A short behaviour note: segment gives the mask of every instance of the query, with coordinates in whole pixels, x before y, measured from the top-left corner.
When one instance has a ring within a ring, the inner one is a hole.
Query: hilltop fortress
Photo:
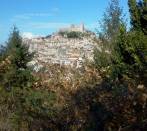
[[[96,44],[93,40],[93,39],[95,36],[95,34],[91,32],[85,31],[84,26],[84,25],[77,26],[73,26],[73,25],[69,28],[60,29],[59,31],[66,32],[70,32],[74,31],[79,32],[83,35],[82,36],[81,38],[68,38],[64,36],[63,36],[58,32],[53,34],[46,37],[40,37],[29,39],[25,39],[23,40],[25,44],[27,44],[29,47],[29,51],[31,52],[35,52],[35,56],[33,61],[31,63],[36,65],[41,66],[41,63],[49,64],[49,63],[53,64],[57,64],[66,66],[70,66],[76,68],[81,68],[86,59],[90,61],[93,61],[93,51]]]
[[[70,32],[75,31],[76,32],[80,32],[84,33],[86,31],[83,23],[79,25],[73,25],[75,24],[70,25],[70,27],[66,28],[62,28],[58,31],[61,32]]]

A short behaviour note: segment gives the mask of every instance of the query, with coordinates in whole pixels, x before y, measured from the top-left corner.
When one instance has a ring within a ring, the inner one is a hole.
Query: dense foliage
[[[143,84],[142,83],[146,85],[144,82],[147,77],[146,75],[147,71],[147,38],[144,28],[140,23],[141,23],[144,25],[146,24],[144,22],[143,24],[141,18],[137,18],[140,17],[142,17],[142,13],[136,13],[137,10],[144,10],[144,7],[145,1],[140,1],[137,5],[137,2],[132,0],[132,4],[130,0],[128,3],[130,8],[131,20],[131,22],[132,26],[130,31],[127,31],[125,26],[123,23],[120,28],[120,32],[116,40],[116,42],[114,42],[115,47],[114,48],[114,52],[112,52],[114,57],[112,59],[113,63],[112,64],[112,68],[114,65],[114,71],[115,69],[118,74],[116,75],[123,77],[123,74],[127,75],[129,77],[137,80],[138,81],[138,85],[139,83]],[[136,10],[132,7],[136,6],[134,7],[138,8]],[[135,15],[139,15],[137,16],[135,18]],[[134,4],[134,2],[135,2],[135,6]],[[143,6],[138,6],[141,5]]]
[[[147,23],[146,25],[147,21],[147,0],[141,0],[138,2],[135,1],[137,0],[128,0],[128,4],[130,8],[130,11],[129,9],[131,16],[131,23],[133,27],[133,29],[142,31],[142,33],[143,31],[146,36],[147,34]]]
[[[32,60],[33,56],[34,53],[29,53],[28,48],[23,42],[19,32],[15,26],[12,32],[6,45],[6,47],[3,47],[1,51],[0,73],[1,80],[0,89],[1,96],[0,94],[0,130],[28,130],[37,128],[41,129],[44,125],[45,128],[44,122],[45,120],[53,117],[58,111],[57,109],[55,110],[56,106],[54,106],[56,100],[55,93],[51,92],[52,91],[40,90],[34,90],[33,86],[36,80],[35,79],[33,75],[32,68],[33,67],[30,67],[28,63]]]
[[[0,73],[1,77],[1,82],[4,87],[10,90],[11,88],[16,87],[24,87],[29,84],[30,84],[29,81],[30,83],[33,79],[31,73],[31,69],[27,66],[28,62],[30,62],[31,61],[33,57],[33,53],[29,53],[28,51],[28,47],[22,43],[22,39],[20,35],[19,36],[19,32],[15,26],[12,32],[5,48],[5,51],[2,52],[1,66],[8,69]],[[5,67],[6,66],[8,67]]]
[[[146,0],[140,0],[139,3],[135,0],[128,0],[129,10],[130,8],[131,24],[131,28],[128,30],[125,23],[122,19],[122,12],[118,0],[111,0],[106,12],[102,21],[102,29],[99,33],[99,38],[95,40],[101,48],[96,48],[94,52],[94,63],[88,63],[81,69],[75,70],[69,67],[64,67],[57,65],[44,65],[44,68],[38,72],[33,72],[28,64],[33,58],[33,53],[29,53],[28,47],[23,42],[19,32],[15,26],[5,47],[0,47],[0,130],[11,131],[81,131],[145,131],[147,128],[147,50],[147,44],[146,27],[147,23],[146,18],[147,13],[146,10]],[[66,32],[60,32],[62,36],[69,35],[68,38],[80,38],[82,34],[75,32],[71,32],[68,34],[63,34]]]
[[[111,58],[112,60],[113,56],[112,52],[114,52],[115,44],[114,44],[118,35],[120,31],[119,29],[123,21],[122,20],[122,10],[119,6],[119,1],[117,0],[111,0],[111,1],[108,6],[105,13],[104,14],[101,23],[100,21],[101,27],[101,28],[98,32],[100,43],[98,40],[98,46],[101,46],[101,50],[95,48],[94,54],[95,66],[96,64],[97,68],[101,68],[103,67],[105,68],[112,64]]]
[[[58,33],[60,34],[60,35],[64,37],[66,37],[72,39],[81,39],[84,35],[85,34],[78,31],[72,31],[68,32],[66,31],[64,32],[62,31]]]

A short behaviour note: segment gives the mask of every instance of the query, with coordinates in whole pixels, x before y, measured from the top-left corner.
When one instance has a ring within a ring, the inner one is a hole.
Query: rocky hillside
[[[34,66],[35,63],[37,65],[36,68],[40,68],[42,66],[41,63],[49,63],[62,65],[66,66],[70,66],[76,68],[81,68],[85,60],[93,61],[93,52],[95,45],[96,47],[96,42],[94,42],[95,34],[87,31],[87,32],[63,32],[59,32],[46,37],[41,37],[29,39],[23,39],[24,43],[28,45],[29,47],[30,52],[35,52],[35,56],[33,61],[31,62]]]

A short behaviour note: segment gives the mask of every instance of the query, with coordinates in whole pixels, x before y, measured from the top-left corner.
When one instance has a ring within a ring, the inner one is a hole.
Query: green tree
[[[132,26],[130,31],[128,31],[127,32],[126,27],[123,23],[122,26],[120,28],[120,32],[114,44],[113,58],[112,67],[112,76],[114,76],[114,78],[122,78],[124,74],[125,75],[130,76],[128,77],[138,80],[136,81],[139,85],[139,83],[142,83],[146,85],[147,71],[147,48],[146,25],[146,17],[143,16],[146,16],[145,8],[146,0],[137,2],[136,0],[129,0],[128,3],[130,9],[131,23]]]
[[[147,39],[143,33],[139,31],[132,31],[128,32],[127,33],[126,28],[123,24],[122,27],[120,29],[120,33],[115,44],[113,59],[112,68],[113,75],[115,78],[119,76],[121,76],[121,78],[124,74],[132,78],[136,78],[138,81],[138,82],[143,80],[144,79],[145,79],[147,63],[147,48],[146,43]]]
[[[131,21],[131,25],[134,27],[132,28],[139,29],[141,24],[140,21],[140,14],[137,4],[136,0],[128,0],[129,9]]]
[[[126,30],[126,27],[123,23],[122,26],[120,28],[120,32],[118,37],[117,38],[116,42],[114,42],[115,48],[114,46],[113,57],[112,69],[112,73],[115,79],[119,77],[122,78],[124,74],[125,75],[130,76],[128,77],[138,80],[135,82],[140,83],[142,83],[146,85],[147,71],[147,37],[146,37],[144,28],[142,25],[146,24],[144,23],[143,23],[141,19],[143,15],[144,5],[145,1],[141,1],[138,3],[137,4],[136,0],[129,0],[128,2],[130,9],[131,21],[132,29],[129,31]]]
[[[4,46],[0,46],[0,61],[4,59],[3,58],[5,53],[5,47]]]
[[[9,64],[7,66],[9,67],[5,72],[3,75],[3,84],[6,88],[19,87],[23,87],[28,85],[33,79],[32,75],[31,74],[31,70],[29,66],[26,64],[31,61],[33,57],[33,53],[29,53],[28,48],[23,42],[18,30],[15,26],[10,36],[6,46],[5,56],[4,60],[10,61],[9,62]]]
[[[144,0],[142,4],[140,5],[142,5],[141,18],[141,26],[143,31],[146,36],[147,34],[147,0]]]
[[[106,67],[110,65],[111,64],[111,60],[113,56],[112,52],[114,51],[114,42],[116,39],[119,33],[119,29],[122,22],[122,10],[119,5],[119,1],[117,0],[111,0],[108,6],[101,22],[101,30],[97,33],[99,34],[99,38],[100,42],[98,42],[98,46],[102,47],[101,48],[101,50],[99,50],[96,48],[94,52],[94,58],[96,67]]]
[[[50,120],[54,121],[52,120],[56,117],[53,115],[57,114],[57,108],[55,103],[56,101],[56,94],[50,91],[40,89],[36,90],[36,88],[33,88],[33,76],[31,73],[31,69],[32,68],[28,67],[28,62],[32,61],[33,55],[35,53],[29,53],[28,48],[23,42],[18,30],[15,26],[11,34],[7,43],[6,47],[1,49],[0,52],[0,56],[2,56],[0,62],[0,117],[0,130],[14,130],[18,131],[23,130],[45,130],[50,129],[49,127],[53,122],[51,124]],[[7,122],[5,125],[5,121]]]
[[[132,27],[134,30],[138,30],[143,31],[146,36],[147,34],[147,0],[141,0],[138,2],[135,0],[128,0],[129,10],[131,19],[131,23]]]
[[[122,10],[119,5],[119,1],[117,0],[111,0],[107,8],[105,13],[104,14],[101,24],[101,30],[100,34],[101,38],[103,35],[105,38],[106,39],[110,42],[111,41],[115,38],[116,38],[117,35],[119,31],[119,27],[121,23],[122,15]]]

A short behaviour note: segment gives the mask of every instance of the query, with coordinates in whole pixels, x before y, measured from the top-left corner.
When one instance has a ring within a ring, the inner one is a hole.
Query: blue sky
[[[98,28],[98,22],[102,17],[105,10],[108,4],[109,0],[1,0],[0,9],[0,43],[2,43],[7,40],[9,34],[14,24],[15,25],[19,28],[19,29],[22,34],[32,35],[39,36],[37,35],[42,36],[50,34],[55,31],[59,28],[67,26],[71,24],[77,24],[84,23],[88,29],[95,30],[93,29]],[[128,13],[127,0],[120,0],[120,6],[123,7],[124,13],[128,15]]]

